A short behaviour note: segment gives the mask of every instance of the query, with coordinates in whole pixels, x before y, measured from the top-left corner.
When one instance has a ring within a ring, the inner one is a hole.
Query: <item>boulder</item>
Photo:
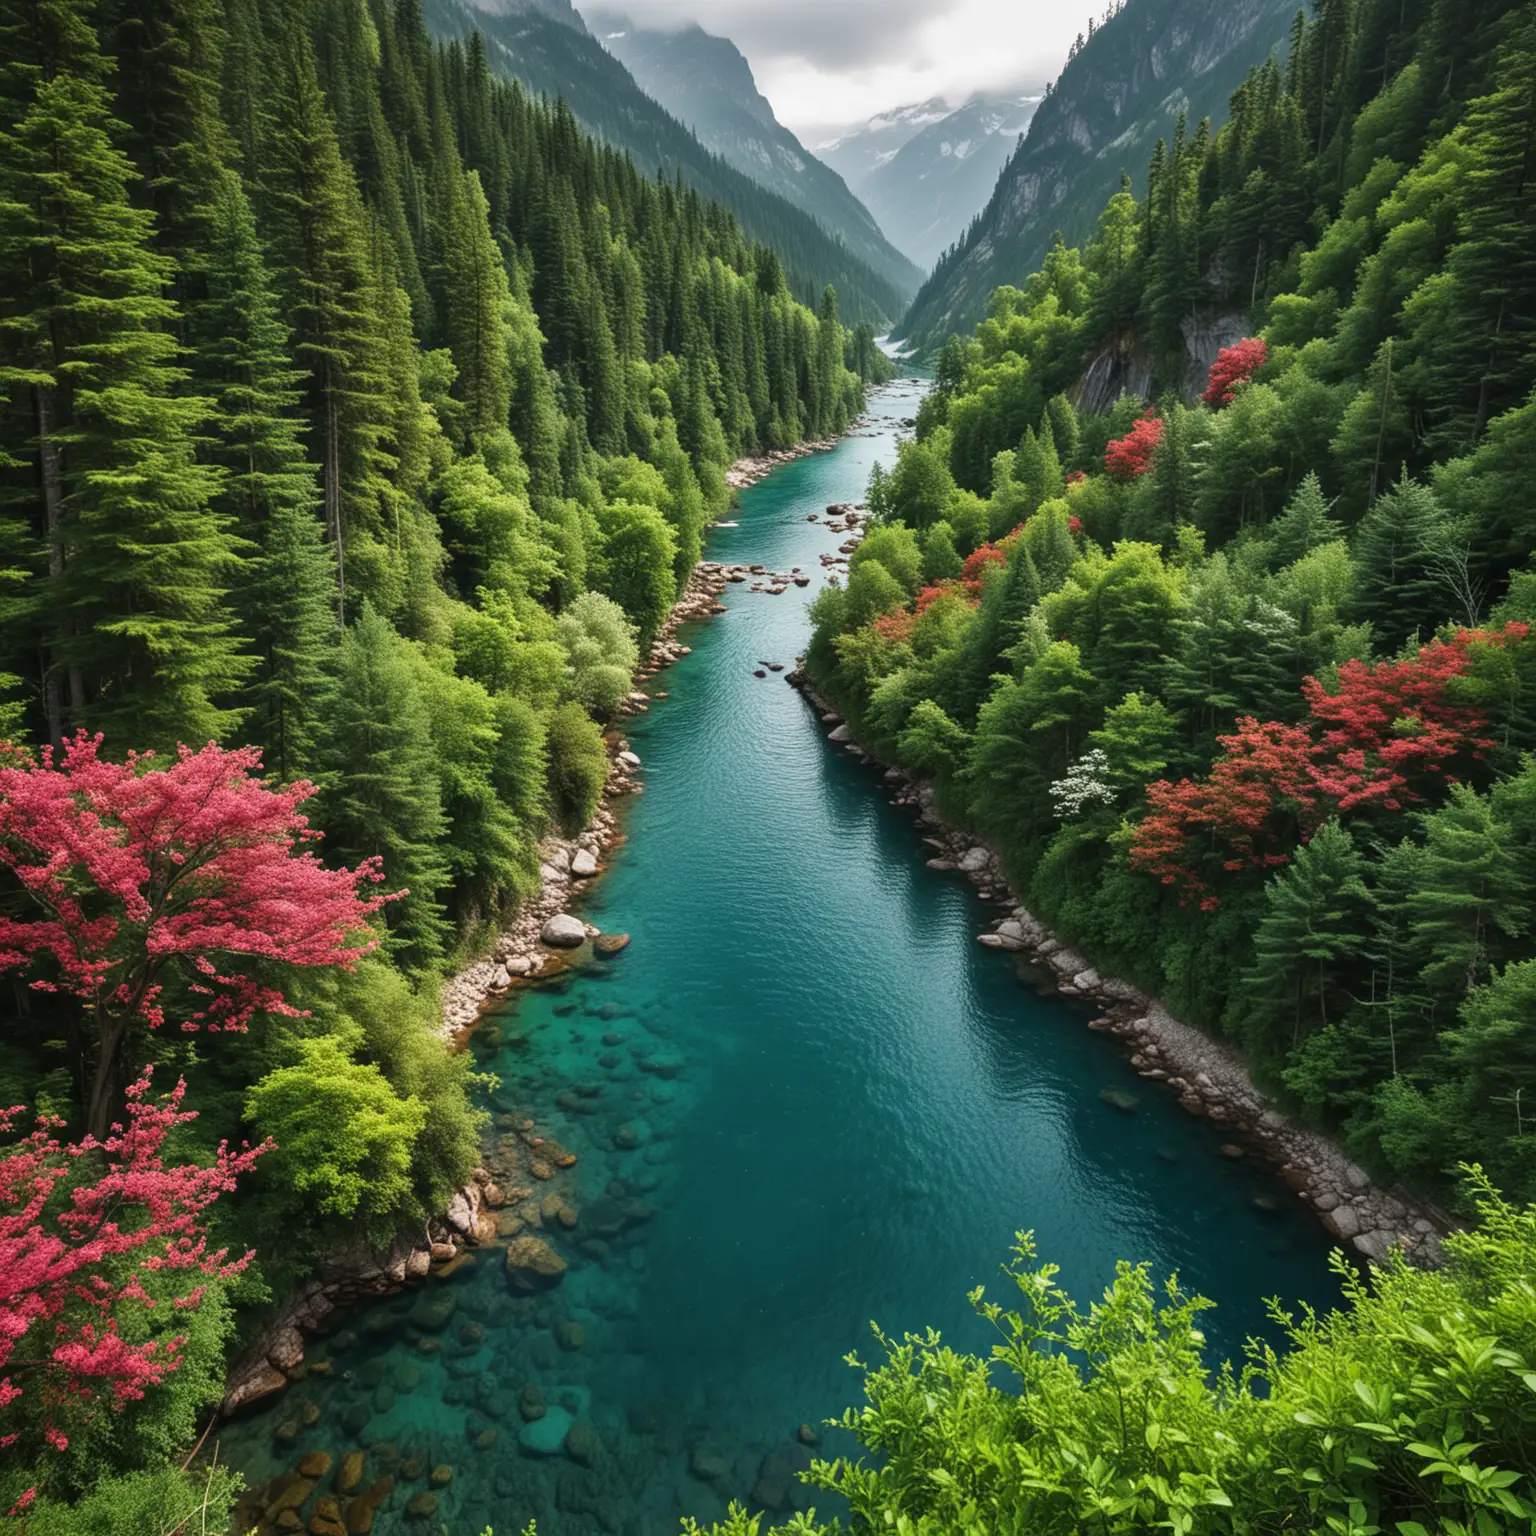
[[[631,941],[630,934],[610,934],[599,936],[595,941],[594,947],[599,955],[610,956],[616,955],[628,947]]]
[[[261,1365],[239,1379],[229,1390],[222,1403],[221,1412],[227,1416],[283,1391],[288,1385],[287,1376],[263,1360]]]
[[[266,1359],[276,1369],[286,1372],[294,1370],[304,1359],[304,1341],[297,1328],[289,1324],[278,1329],[270,1339]]]
[[[595,876],[598,872],[598,861],[590,851],[583,849],[576,854],[572,861],[571,870],[572,875],[578,878],[586,879]]]
[[[626,750],[617,754],[617,761],[632,772],[638,770],[642,766],[640,757],[632,751]]]
[[[851,742],[854,738],[851,730],[845,723],[833,729],[829,734],[828,740],[839,744]]]
[[[535,968],[535,962],[529,956],[516,956],[507,961],[505,967],[509,977],[516,978],[527,977]]]
[[[436,1333],[442,1331],[452,1319],[457,1309],[457,1297],[453,1289],[438,1287],[422,1293],[413,1306],[409,1315],[409,1321],[412,1327],[423,1333]]]
[[[552,917],[545,923],[541,932],[541,942],[548,947],[560,949],[572,949],[580,947],[586,940],[586,928],[580,920],[569,914],[562,913]]]
[[[590,1424],[584,1421],[575,1421],[567,1432],[564,1444],[565,1453],[574,1461],[584,1466],[589,1465],[597,1458],[599,1443],[595,1432]]]
[[[509,1284],[513,1290],[529,1294],[553,1288],[563,1280],[567,1264],[544,1240],[528,1235],[515,1238],[508,1246],[506,1258],[506,1269]]]
[[[1362,1232],[1362,1224],[1358,1213],[1354,1207],[1347,1203],[1341,1203],[1338,1207],[1324,1216],[1324,1225],[1341,1241],[1349,1241],[1357,1237]]]
[[[566,1438],[573,1425],[572,1415],[564,1407],[552,1406],[541,1417],[526,1424],[519,1435],[519,1446],[530,1455],[541,1458],[553,1457],[562,1454]]]
[[[1139,1100],[1135,1095],[1120,1089],[1110,1087],[1102,1089],[1098,1095],[1101,1101],[1125,1113],[1136,1113],[1139,1108]]]
[[[967,851],[958,861],[958,868],[965,873],[976,873],[985,869],[990,861],[990,853],[985,847],[977,846]]]

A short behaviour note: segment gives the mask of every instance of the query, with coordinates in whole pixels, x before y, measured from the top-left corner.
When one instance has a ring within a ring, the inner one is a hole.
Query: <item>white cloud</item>
[[[663,27],[695,21],[710,32],[732,38],[750,60],[761,89],[782,121],[802,135],[832,125],[851,124],[892,106],[940,95],[957,105],[974,91],[1042,83],[1058,74],[1071,42],[1103,1],[1015,0],[606,0],[611,10],[627,12],[637,24]]]

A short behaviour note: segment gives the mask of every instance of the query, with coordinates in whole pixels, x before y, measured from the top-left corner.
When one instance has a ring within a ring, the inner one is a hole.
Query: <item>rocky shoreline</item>
[[[726,473],[726,486],[733,491],[743,490],[765,479],[777,469],[793,461],[833,449],[839,445],[841,438],[833,437],[807,442],[788,449],[772,450],[762,456],[741,458]],[[850,432],[863,424],[863,418],[850,424]]]
[[[934,790],[897,767],[884,770],[894,804],[913,809],[931,852],[929,868],[962,874],[1006,912],[978,940],[986,947],[1018,954],[1050,974],[1060,995],[1093,1001],[1104,1009],[1088,1026],[1123,1040],[1140,1075],[1173,1091],[1187,1113],[1208,1119],[1239,1137],[1222,1148],[1229,1156],[1263,1155],[1348,1252],[1377,1263],[1398,1247],[1414,1262],[1431,1268],[1442,1261],[1441,1239],[1451,1226],[1444,1214],[1415,1201],[1406,1191],[1382,1189],[1328,1137],[1293,1123],[1254,1085],[1241,1059],[1228,1047],[1174,1018],[1163,1006],[1124,980],[1102,976],[1086,957],[1066,945],[1024,907],[1009,884],[996,849],[946,824],[934,809]],[[832,741],[864,761],[874,763],[836,712],[797,670],[788,677],[818,714]],[[1134,1097],[1106,1092],[1107,1101],[1134,1113]]]

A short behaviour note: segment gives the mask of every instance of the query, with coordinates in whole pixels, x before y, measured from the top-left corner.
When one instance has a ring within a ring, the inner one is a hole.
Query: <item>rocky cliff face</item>
[[[1023,143],[1004,168],[985,212],[953,255],[943,261],[918,296],[897,334],[924,348],[936,347],[952,332],[968,330],[984,315],[988,297],[999,284],[1020,282],[1039,266],[1057,230],[1073,242],[1086,236],[1126,171],[1142,191],[1155,140],[1170,136],[1181,111],[1194,123],[1207,115],[1219,124],[1230,96],[1249,68],[1284,46],[1296,8],[1293,0],[1130,0],[1071,60],[1031,120]]]

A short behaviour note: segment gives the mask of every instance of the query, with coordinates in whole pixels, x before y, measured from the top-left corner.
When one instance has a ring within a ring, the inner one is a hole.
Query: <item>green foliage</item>
[[[874,1329],[880,1360],[861,1369],[866,1403],[839,1420],[872,1455],[815,1462],[806,1481],[847,1498],[856,1528],[939,1533],[1175,1530],[1193,1536],[1297,1530],[1500,1533],[1526,1530],[1536,1513],[1529,1442],[1536,1420],[1530,1377],[1536,1313],[1528,1277],[1536,1256],[1536,1211],[1507,1206],[1475,1172],[1468,1180],[1480,1217],[1478,1229],[1450,1238],[1448,1268],[1429,1272],[1392,1259],[1368,1284],[1340,1261],[1345,1305],[1329,1317],[1276,1313],[1289,1338],[1283,1352],[1255,1344],[1239,1371],[1209,1361],[1200,1317],[1211,1305],[1170,1280],[1156,1288],[1147,1267],[1121,1263],[1114,1283],[1086,1310],[1059,1287],[1056,1266],[1038,1263],[1031,1238],[1021,1235],[1007,1270],[1013,1307],[973,1293],[973,1305],[998,1334],[989,1359],[956,1352],[932,1331],[896,1338]],[[843,1527],[801,1517],[775,1531],[830,1535]],[[713,1536],[758,1529],[737,1511]]]
[[[632,627],[620,605],[599,593],[589,591],[558,617],[556,636],[566,655],[567,687],[572,698],[599,717],[610,716],[630,690],[640,653]]]
[[[343,1043],[332,1035],[300,1041],[295,1062],[271,1072],[248,1090],[245,1113],[260,1135],[276,1143],[262,1176],[276,1178],[302,1208],[311,1206],[325,1216],[336,1218],[371,1241],[385,1240],[421,1209],[415,1202],[411,1176],[412,1144],[426,1126],[427,1110],[414,1096],[401,1097],[378,1067],[352,1061]]]
[[[546,722],[545,747],[548,756],[551,803],[557,821],[571,836],[587,823],[598,803],[608,774],[608,758],[600,730],[576,703],[567,703],[556,709]]]

